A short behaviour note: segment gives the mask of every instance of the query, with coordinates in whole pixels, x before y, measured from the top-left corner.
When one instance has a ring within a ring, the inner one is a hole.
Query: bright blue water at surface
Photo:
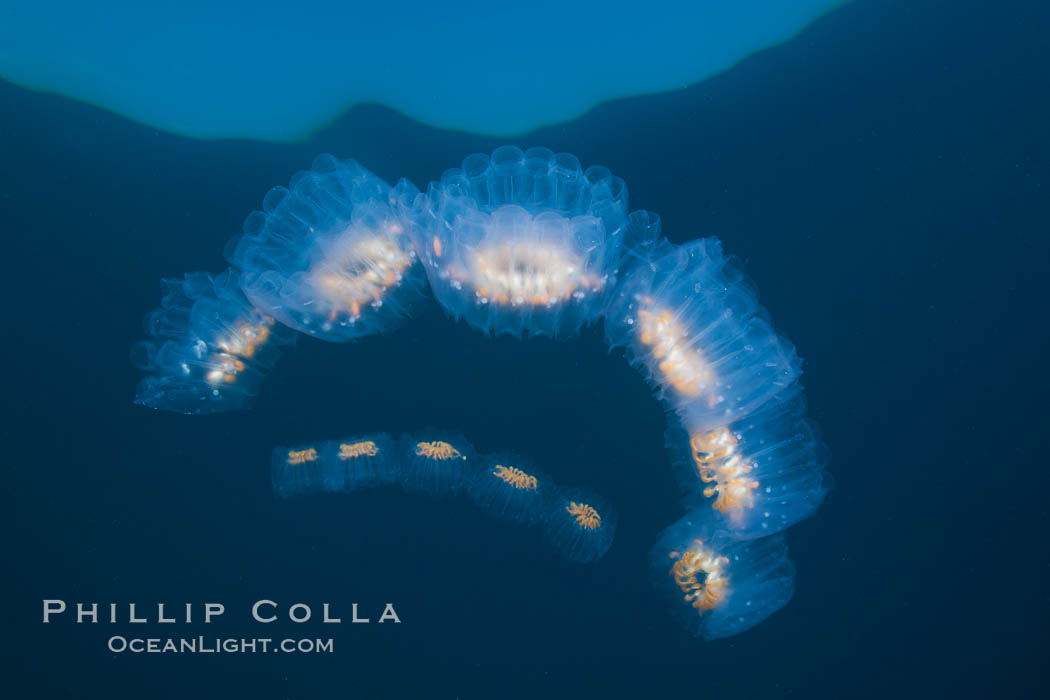
[[[221,2],[88,3],[65,0],[43,0],[4,9],[0,27],[0,77],[17,84],[70,96],[174,133],[202,137],[243,137],[281,141],[301,140],[356,103],[381,103],[429,125],[495,135],[511,135],[567,120],[610,98],[678,89],[719,72],[758,50],[786,40],[842,0],[656,0],[652,2],[540,0],[526,3],[426,2],[369,3],[314,0],[298,3]]]

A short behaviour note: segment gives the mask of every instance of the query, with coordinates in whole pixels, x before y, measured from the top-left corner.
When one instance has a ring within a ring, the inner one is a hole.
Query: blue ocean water
[[[597,328],[566,342],[488,339],[431,311],[398,332],[345,347],[303,338],[269,377],[252,411],[200,418],[160,414],[130,404],[137,375],[127,360],[143,314],[157,304],[159,277],[223,267],[222,245],[266,192],[323,151],[359,159],[384,178],[427,182],[472,151],[489,151],[502,141],[427,127],[378,106],[359,106],[308,142],[289,145],[187,139],[142,127],[93,107],[0,84],[0,207],[7,246],[8,490],[5,663],[12,697],[557,697],[591,695],[609,697],[1041,697],[1047,685],[1048,615],[1046,382],[1039,369],[1048,344],[1045,280],[1050,253],[1047,11],[1036,3],[904,2],[855,2],[823,18],[794,40],[754,56],[717,77],[678,91],[608,103],[571,122],[530,133],[518,142],[574,152],[585,163],[603,163],[630,183],[632,206],[659,211],[672,241],[716,234],[741,259],[775,320],[803,355],[809,407],[832,451],[835,488],[819,513],[788,533],[799,589],[790,605],[750,632],[712,644],[684,637],[648,585],[645,559],[657,532],[680,516],[662,440],[667,418],[640,376],[604,347]],[[562,482],[594,488],[621,511],[616,541],[602,562],[586,568],[563,564],[534,533],[495,523],[470,509],[387,491],[279,502],[271,494],[267,466],[270,447],[361,431],[412,431],[431,424],[463,432],[483,451],[527,452]],[[333,636],[336,653],[309,655],[131,655],[106,652],[110,635]],[[110,603],[225,603],[226,615],[206,626],[41,624],[41,599]],[[262,597],[281,603],[332,604],[344,625],[249,624],[247,610]],[[373,620],[393,601],[402,625],[346,625],[352,603]]]

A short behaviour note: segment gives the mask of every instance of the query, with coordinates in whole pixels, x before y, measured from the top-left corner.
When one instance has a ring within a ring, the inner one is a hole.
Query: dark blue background
[[[1050,252],[1047,17],[1044,3],[890,2],[852,4],[824,18],[794,41],[748,59],[721,76],[679,92],[613,102],[572,123],[520,138],[606,165],[630,184],[633,207],[660,211],[672,240],[717,234],[744,261],[774,319],[804,355],[810,408],[832,450],[836,487],[818,516],[789,531],[788,540],[799,571],[794,602],[750,633],[712,645],[682,637],[647,584],[645,558],[656,532],[680,516],[662,443],[665,415],[640,377],[604,348],[595,329],[570,342],[488,340],[431,312],[398,333],[345,347],[303,339],[268,379],[253,411],[198,419],[152,412],[130,404],[136,375],[126,359],[143,314],[158,303],[158,277],[223,267],[222,246],[266,192],[323,151],[359,159],[381,176],[425,182],[495,141],[423,127],[377,106],[357,108],[307,144],[192,141],[142,128],[94,108],[0,84],[0,218],[5,248],[5,466],[13,500],[4,539],[4,669],[10,697],[685,697],[1041,696],[1048,662],[1046,278]],[[278,503],[270,495],[266,461],[273,445],[369,430],[407,431],[431,424],[463,431],[481,450],[514,449],[530,454],[563,483],[589,486],[612,499],[622,512],[617,539],[605,560],[590,568],[570,567],[545,549],[537,535],[494,524],[463,504],[435,503],[390,491]],[[133,656],[104,650],[110,634],[335,637],[335,655]],[[89,602],[224,602],[228,611],[220,623],[188,626],[39,624],[41,598]],[[405,622],[399,626],[258,625],[247,622],[250,603],[262,596],[289,604],[331,602],[346,620],[354,600],[374,616],[391,600]]]

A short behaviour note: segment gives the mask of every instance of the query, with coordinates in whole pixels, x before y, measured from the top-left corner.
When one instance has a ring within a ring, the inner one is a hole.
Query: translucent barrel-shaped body
[[[586,489],[570,488],[558,492],[551,500],[549,510],[543,524],[545,536],[554,548],[570,562],[583,564],[595,562],[605,556],[613,541],[619,516],[610,503],[598,495]]]
[[[729,637],[755,626],[788,603],[794,592],[794,570],[782,537],[776,536],[746,541],[736,541],[717,534],[707,524],[687,516],[662,532],[650,553],[650,571],[654,587],[666,596],[672,612],[692,634],[710,639]]]
[[[218,275],[202,272],[189,273],[182,279],[162,279],[165,290],[160,307],[145,316],[144,327],[149,339],[136,344],[132,350],[132,362],[148,374],[138,384],[135,402],[152,408],[187,414],[200,414],[235,410],[244,407],[256,393],[262,380],[277,359],[280,346],[290,343],[293,334],[274,324],[274,319],[254,306],[241,292],[237,272],[230,270]]]
[[[663,241],[641,252],[609,307],[605,324],[607,340],[611,346],[627,346],[629,360],[644,370],[661,395],[680,415],[690,429],[717,428],[747,416],[780,392],[794,387],[801,367],[791,343],[774,330],[751,287],[731,260],[725,259],[718,239],[708,238],[677,246]]]
[[[431,183],[425,195],[399,197],[404,217],[411,220],[417,250],[439,304],[449,313],[476,328],[493,334],[567,336],[599,318],[619,275],[627,222],[627,191],[623,181],[597,166],[583,170],[575,157],[536,147],[524,152],[514,146],[502,146],[490,155],[476,154],[465,159],[461,168],[448,170],[438,182]]]
[[[779,532],[814,513],[823,500],[830,484],[826,469],[829,454],[812,421],[806,418],[800,386],[776,397],[753,414],[725,426],[691,429],[686,425],[674,425],[667,432],[667,447],[684,502],[696,519],[708,520],[717,529],[736,539],[749,539]]]
[[[411,315],[425,294],[425,277],[418,263],[411,240],[393,202],[396,197],[409,197],[417,190],[404,180],[395,190],[353,160],[341,162],[328,154],[316,158],[312,170],[295,174],[288,188],[275,186],[264,198],[263,209],[248,216],[243,235],[233,240],[227,248],[227,258],[242,271],[242,289],[257,307],[294,329],[329,341],[344,342],[395,328]]]

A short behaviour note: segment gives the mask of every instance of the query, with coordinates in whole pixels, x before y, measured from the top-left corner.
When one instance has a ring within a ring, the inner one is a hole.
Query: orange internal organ
[[[432,459],[443,460],[455,459],[459,458],[466,459],[457,449],[447,442],[440,441],[418,442],[415,449],[415,455],[424,456]]]
[[[234,383],[246,366],[241,358],[251,358],[255,353],[256,349],[268,340],[273,319],[265,318],[257,323],[244,321],[238,324],[231,333],[216,340],[214,344],[220,351],[212,353],[208,360],[208,368],[204,377],[210,386]]]
[[[243,322],[237,326],[232,334],[217,341],[216,346],[226,353],[248,358],[252,357],[258,347],[266,342],[270,334],[269,326],[274,322],[268,318],[258,323]]]
[[[316,449],[311,447],[303,450],[293,450],[288,452],[287,460],[287,464],[292,465],[298,465],[318,460],[318,455]]]
[[[475,255],[470,277],[477,295],[497,305],[526,306],[551,306],[569,299],[580,289],[598,286],[599,282],[590,278],[582,269],[582,261],[566,248],[523,239],[481,249]]]
[[[739,441],[727,427],[720,427],[712,430],[690,435],[691,454],[700,478],[705,483],[712,484],[704,489],[703,493],[706,498],[715,497],[712,507],[721,512],[731,514],[740,514],[746,508],[754,508],[754,491],[760,483],[749,476],[754,466],[738,453]]]
[[[651,352],[659,370],[670,384],[681,394],[692,397],[700,396],[710,384],[713,378],[713,372],[701,354],[689,346],[687,331],[675,321],[669,310],[652,311],[641,308],[638,313],[638,332],[640,341],[645,345],[651,346]]]
[[[530,475],[515,467],[511,467],[500,465],[495,465],[493,475],[518,489],[535,490],[538,486],[538,482],[535,476]]]
[[[210,360],[210,368],[205,375],[208,383],[213,386],[219,385],[224,383],[231,384],[235,382],[238,374],[245,369],[245,363],[237,357],[228,353],[215,353]]]
[[[401,281],[404,270],[414,263],[411,252],[404,251],[394,238],[401,229],[392,223],[389,227],[390,237],[379,234],[358,238],[356,229],[347,230],[345,241],[336,241],[321,261],[308,272],[314,286],[325,298],[331,306],[330,320],[334,320],[341,313],[347,313],[353,320],[360,316],[363,305],[380,303],[386,291]]]
[[[684,600],[701,613],[716,608],[725,598],[728,592],[729,580],[723,568],[730,563],[727,557],[717,555],[706,548],[698,538],[685,552],[671,552],[670,557],[676,560],[669,573],[684,595]]]
[[[574,502],[570,502],[566,508],[566,512],[575,517],[576,523],[582,528],[588,530],[593,530],[601,527],[601,517],[595,509],[590,505]]]
[[[374,441],[363,441],[352,443],[341,443],[339,446],[339,459],[344,460],[368,456],[376,456],[378,453],[378,449]]]

